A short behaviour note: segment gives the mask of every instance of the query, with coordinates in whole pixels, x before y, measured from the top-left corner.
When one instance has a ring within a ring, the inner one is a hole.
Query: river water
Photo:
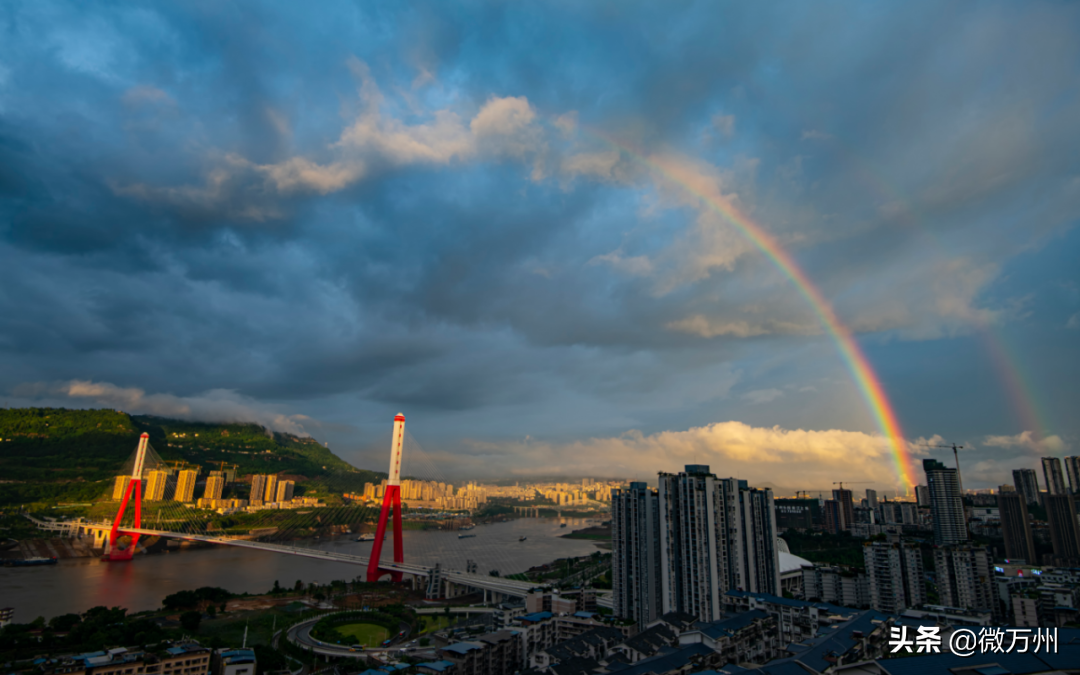
[[[164,597],[177,591],[206,586],[222,587],[233,592],[266,593],[276,580],[290,589],[297,580],[322,583],[338,579],[352,580],[365,574],[365,567],[235,547],[222,546],[166,554],[139,556],[131,562],[107,563],[95,558],[66,559],[53,566],[18,568],[0,567],[0,607],[15,608],[15,622],[26,623],[41,615],[47,618],[71,612],[80,613],[98,605],[126,607],[131,612],[158,609]],[[599,549],[593,541],[568,539],[558,536],[587,525],[583,519],[517,519],[478,527],[465,533],[477,536],[459,540],[457,532],[436,530],[406,530],[403,534],[405,561],[427,565],[439,562],[445,567],[464,570],[468,559],[476,562],[481,575],[495,569],[505,576],[560,558],[587,555]],[[297,542],[297,545],[368,556],[374,543],[353,541],[355,537]],[[384,541],[382,560],[393,560],[393,535]]]

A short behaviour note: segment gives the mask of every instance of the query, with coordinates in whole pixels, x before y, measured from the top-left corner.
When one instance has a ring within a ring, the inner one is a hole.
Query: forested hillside
[[[179,461],[203,467],[202,475],[222,467],[236,467],[237,476],[258,473],[286,473],[311,480],[339,491],[362,490],[365,483],[379,480],[386,475],[354,468],[313,439],[271,432],[258,425],[194,423],[151,416],[133,416],[112,410],[71,410],[59,408],[0,409],[0,482],[0,505],[55,501],[88,501],[99,498],[135,450],[140,433],[150,433],[150,444],[166,463]]]

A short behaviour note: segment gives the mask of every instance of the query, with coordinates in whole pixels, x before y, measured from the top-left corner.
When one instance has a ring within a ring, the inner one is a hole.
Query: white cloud
[[[571,136],[577,130],[578,122],[578,115],[576,111],[570,111],[559,116],[554,120],[553,125],[561,131],[564,136]]]
[[[649,435],[633,430],[616,437],[600,438],[561,444],[531,440],[527,443],[471,443],[469,461],[481,465],[497,458],[501,463],[516,467],[515,473],[556,475],[563,474],[650,478],[658,470],[677,472],[686,464],[708,464],[717,476],[734,476],[748,480],[751,485],[767,483],[795,489],[825,489],[836,479],[869,481],[893,489],[899,481],[893,466],[889,442],[884,437],[868,433],[837,430],[819,431],[753,427],[740,422],[731,421],[680,431],[666,431]]]
[[[666,324],[667,329],[708,338],[727,336],[743,338],[774,334],[811,335],[819,334],[821,329],[819,324],[767,319],[762,319],[751,321],[743,319],[729,319],[697,314]]]
[[[617,150],[607,150],[609,151],[583,152],[569,155],[561,162],[561,171],[568,176],[589,176],[608,181],[621,181],[626,179],[623,173],[617,170],[620,163],[621,157]]]
[[[1001,435],[992,435],[984,437],[983,442],[987,446],[1011,449],[1020,449],[1035,454],[1056,454],[1064,452],[1069,447],[1062,438],[1056,435],[1051,435],[1044,438],[1038,438],[1034,432],[1026,430],[1013,436]]]
[[[800,140],[827,140],[833,138],[830,134],[817,130],[810,129],[810,130],[803,130]]]
[[[491,97],[470,123],[470,130],[479,144],[489,143],[495,153],[521,157],[531,151],[535,151],[540,145],[540,129],[534,125],[536,114],[525,97]]]
[[[443,165],[476,157],[522,159],[542,152],[545,146],[542,130],[537,121],[537,113],[525,97],[491,97],[467,124],[456,111],[445,109],[432,111],[425,122],[408,124],[386,113],[384,97],[365,63],[352,58],[348,65],[359,81],[360,111],[335,142],[324,150],[334,158],[324,163],[299,155],[271,164],[257,164],[233,154],[227,155],[207,175],[204,185],[162,188],[139,184],[115,187],[116,192],[148,200],[202,208],[226,208],[232,217],[262,220],[282,216],[274,207],[263,206],[267,196],[242,185],[245,176],[251,174],[262,177],[266,194],[308,191],[324,194],[339,191],[366,178],[379,166]],[[254,202],[261,206],[230,207],[231,201]],[[141,90],[131,96],[145,100],[150,94]],[[283,132],[283,119],[274,118],[275,126]],[[538,163],[534,168],[534,177],[541,176]],[[236,199],[237,193],[244,193],[249,199]]]
[[[365,173],[365,166],[361,161],[337,162],[326,165],[319,165],[301,157],[293,157],[283,162],[271,165],[257,166],[257,170],[265,174],[275,185],[278,190],[285,192],[303,188],[324,194],[340,190],[361,178]]]
[[[625,257],[620,249],[609,253],[596,256],[591,259],[588,264],[593,265],[605,264],[622,273],[632,276],[646,276],[652,273],[653,269],[652,263],[647,256],[635,256]]]
[[[148,394],[142,389],[134,387],[122,387],[106,382],[73,380],[57,384],[29,383],[17,386],[12,393],[30,398],[58,397],[79,401],[86,401],[136,414],[147,414],[192,421],[259,424],[271,430],[309,437],[303,426],[308,417],[301,415],[287,415],[232,390],[214,389],[195,396],[181,397],[170,394]]]
[[[1066,328],[1075,330],[1080,328],[1080,313],[1076,313],[1070,317],[1066,324]]]

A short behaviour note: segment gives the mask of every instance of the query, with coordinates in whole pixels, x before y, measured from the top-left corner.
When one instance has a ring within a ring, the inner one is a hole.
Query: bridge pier
[[[104,549],[108,547],[109,534],[109,530],[101,528],[94,528],[90,530],[93,537],[93,548],[97,549],[99,548]],[[105,554],[109,553],[105,550]]]

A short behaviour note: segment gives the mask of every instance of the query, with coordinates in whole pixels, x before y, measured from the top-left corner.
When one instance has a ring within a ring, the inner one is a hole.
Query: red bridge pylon
[[[402,535],[402,511],[400,495],[400,472],[405,416],[399,412],[394,419],[394,424],[389,475],[367,573],[367,582],[376,582],[385,572],[379,566],[383,541],[389,516],[393,510],[394,547],[394,563],[404,563]],[[397,571],[389,571],[394,582],[400,582],[403,574]]]
[[[134,494],[134,517],[133,528],[139,529],[141,525],[142,474],[149,437],[148,433],[143,433],[140,438],[133,470],[132,476],[124,492],[121,504],[110,532],[109,543],[109,551],[102,559],[110,561],[126,561],[132,559],[140,535],[136,533],[130,533],[120,530],[121,522],[130,499]],[[130,537],[130,542],[124,545],[122,537]]]

